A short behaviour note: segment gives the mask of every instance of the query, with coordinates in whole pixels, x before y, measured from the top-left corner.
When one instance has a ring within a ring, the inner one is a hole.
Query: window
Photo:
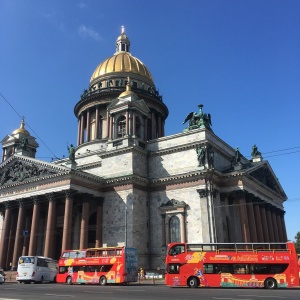
[[[98,136],[95,138],[102,139],[103,122],[103,118],[100,114],[99,116],[99,120],[98,129]]]
[[[232,273],[232,264],[204,264],[204,273],[207,274],[215,274],[228,273]]]
[[[126,132],[126,120],[125,116],[121,116],[118,120],[117,125],[117,138],[120,138],[125,136]]]
[[[136,130],[135,128],[135,133],[138,138],[141,138],[141,123],[139,118],[137,116],[136,120],[135,125]]]
[[[175,247],[174,245],[171,249],[170,248],[169,255],[177,255],[183,253],[184,253],[184,245],[177,245]]]
[[[173,216],[170,220],[169,222],[170,232],[170,242],[179,242],[181,241],[180,226],[180,221],[178,217],[177,216]]]
[[[168,264],[168,268],[167,272],[171,274],[179,274],[180,268],[180,264],[170,264],[169,266]]]
[[[67,267],[59,267],[59,273],[62,274],[66,273],[68,271]]]
[[[20,257],[19,260],[19,264],[26,263],[30,263],[34,264],[34,257],[32,257],[22,256],[24,257]]]

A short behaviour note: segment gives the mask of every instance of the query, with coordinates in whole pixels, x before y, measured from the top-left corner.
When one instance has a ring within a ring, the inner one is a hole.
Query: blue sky
[[[155,83],[170,113],[166,123],[166,135],[178,133],[184,129],[182,122],[189,112],[198,110],[197,105],[202,103],[204,112],[212,114],[212,129],[218,136],[234,148],[238,146],[243,155],[249,158],[254,143],[272,167],[288,197],[284,205],[288,238],[292,240],[300,229],[299,213],[300,209],[300,134],[300,1],[296,0],[156,0],[146,1],[139,0],[115,1],[89,0],[84,1],[68,0],[0,0],[0,140],[20,126],[20,116],[25,116],[26,127],[39,143],[37,158],[48,161],[55,157],[67,156],[67,144],[77,144],[77,122],[73,110],[97,65],[115,52],[115,42],[121,31],[121,25],[125,25],[125,31],[131,42],[131,53],[145,63],[151,72]]]

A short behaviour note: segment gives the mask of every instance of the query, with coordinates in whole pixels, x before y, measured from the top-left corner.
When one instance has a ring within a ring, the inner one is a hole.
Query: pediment
[[[6,136],[2,139],[0,143],[2,144],[7,142],[10,141],[14,141],[14,137],[12,135],[8,135]]]
[[[48,178],[46,177],[56,176],[59,174],[65,174],[70,172],[69,168],[58,166],[31,158],[17,155],[14,155],[8,159],[0,165],[0,188],[13,184],[17,184]]]
[[[143,99],[136,99],[132,101],[129,100],[125,98],[126,99],[120,98],[116,98],[110,103],[108,107],[107,106],[108,111],[113,111],[117,110],[118,111],[128,107],[135,107],[140,111],[147,115],[150,111],[149,107],[147,105]]]
[[[285,196],[285,194],[278,180],[270,166],[267,162],[266,162],[262,164],[261,163],[259,167],[253,168],[247,172],[247,173],[261,183],[269,188],[275,192],[284,196]]]
[[[176,199],[172,199],[168,201],[169,202],[164,203],[159,207],[164,208],[172,208],[185,207],[186,205],[187,204],[183,201],[175,200]]]

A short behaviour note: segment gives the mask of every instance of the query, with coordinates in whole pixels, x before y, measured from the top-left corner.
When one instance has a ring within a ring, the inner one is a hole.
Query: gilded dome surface
[[[13,131],[12,135],[13,133],[13,135],[21,133],[22,134],[28,135],[29,137],[30,133],[25,129],[25,122],[23,117],[19,128]]]
[[[133,73],[145,77],[153,82],[151,74],[147,67],[137,58],[133,56],[128,52],[118,52],[112,56],[108,58],[98,65],[93,74],[90,81],[92,81],[100,76],[107,75],[111,73],[120,72]]]

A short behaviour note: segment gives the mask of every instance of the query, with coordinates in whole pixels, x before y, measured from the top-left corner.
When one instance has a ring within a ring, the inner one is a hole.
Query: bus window
[[[211,274],[215,273],[214,269],[214,265],[212,264],[204,264],[204,273],[207,274]],[[219,273],[217,270],[216,273]]]
[[[68,270],[68,268],[66,267],[59,267],[59,273],[62,274],[66,273]]]
[[[169,252],[170,255],[176,255],[180,254],[184,252],[184,245],[177,245],[173,247],[172,247]]]
[[[34,257],[27,256],[23,256],[21,257],[20,257],[18,262],[19,264],[26,263],[30,263],[34,264],[35,260],[34,262]]]
[[[213,274],[228,273],[232,273],[232,264],[204,264],[204,273],[209,274]]]
[[[180,264],[170,264],[168,270],[167,269],[168,273],[175,274],[179,274],[180,266]]]
[[[65,251],[61,256],[61,258],[65,259],[74,258],[84,258],[86,255],[86,251],[74,250],[72,251]]]
[[[234,267],[234,274],[245,274],[249,273],[247,271],[247,266],[243,264],[235,264]]]
[[[115,251],[113,250],[108,250],[107,252],[107,256],[115,256]]]
[[[70,252],[64,252],[61,257],[63,258],[67,258],[65,259],[69,258],[70,254]]]

